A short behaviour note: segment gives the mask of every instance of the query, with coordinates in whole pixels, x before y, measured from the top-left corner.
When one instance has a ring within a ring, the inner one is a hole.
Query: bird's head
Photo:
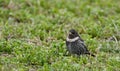
[[[73,29],[72,28],[69,32],[68,37],[69,39],[73,39],[74,38],[79,37],[78,33]]]

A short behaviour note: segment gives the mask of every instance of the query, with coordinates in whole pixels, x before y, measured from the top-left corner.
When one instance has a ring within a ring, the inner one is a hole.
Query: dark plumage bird
[[[85,44],[84,43],[84,42],[79,35],[74,29],[71,29],[69,32],[69,34],[66,40],[66,42],[67,50],[68,50],[70,54],[75,54],[79,55],[83,54],[87,54],[92,56],[95,57],[95,55],[91,54],[88,50]]]

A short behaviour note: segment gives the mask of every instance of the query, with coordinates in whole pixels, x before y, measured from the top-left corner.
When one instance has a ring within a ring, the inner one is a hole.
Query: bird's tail
[[[87,53],[85,53],[91,56],[95,57],[95,55],[89,52]]]

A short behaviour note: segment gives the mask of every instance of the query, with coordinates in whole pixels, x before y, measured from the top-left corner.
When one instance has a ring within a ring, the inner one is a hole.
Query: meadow
[[[118,0],[0,0],[0,71],[120,71],[120,1]],[[80,35],[84,40],[90,51],[91,52],[96,55],[96,57],[92,57],[88,55],[82,55],[79,57],[73,56],[75,55],[70,55],[66,56],[66,48],[65,41],[67,36],[67,32],[72,28],[73,28],[77,30]]]

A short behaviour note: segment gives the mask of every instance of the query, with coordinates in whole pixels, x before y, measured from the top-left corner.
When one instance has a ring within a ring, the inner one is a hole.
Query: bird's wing
[[[87,48],[83,41],[79,40],[78,40],[76,44],[76,48],[77,47],[79,52],[82,54],[82,53],[86,53],[90,51],[87,50]]]

